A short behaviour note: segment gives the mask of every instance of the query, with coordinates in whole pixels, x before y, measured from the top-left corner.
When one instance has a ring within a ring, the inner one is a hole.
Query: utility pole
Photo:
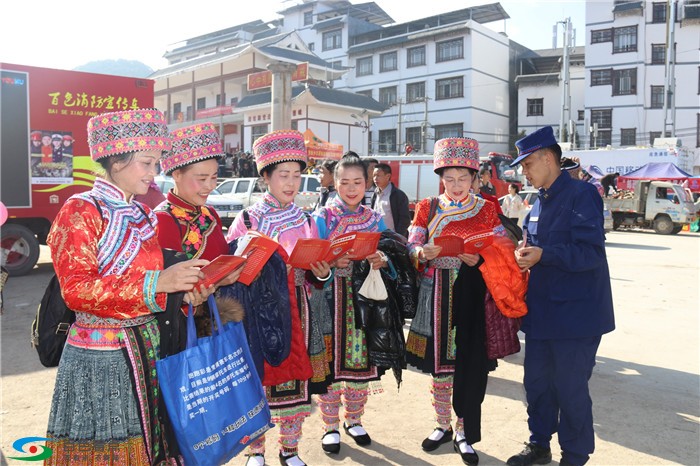
[[[671,127],[670,136],[675,138],[675,46],[675,19],[676,1],[672,0],[667,0],[666,29],[666,45],[665,68],[664,93],[663,120],[663,129],[661,137],[666,137],[667,127],[669,126],[668,119],[669,106],[672,108],[671,117]]]
[[[397,155],[400,155],[402,144],[401,146],[402,126],[402,101],[399,97],[399,99],[397,99],[398,111],[398,123],[397,121],[398,129],[397,142],[398,142],[396,150],[397,150]]]
[[[428,105],[429,97],[423,96],[423,101],[425,105],[424,108],[424,116],[423,121],[421,124],[422,129],[421,134],[422,138],[421,139],[421,150],[423,154],[427,154],[427,134],[429,125],[428,120]]]
[[[564,137],[565,124],[569,120],[568,116],[570,113],[570,87],[569,64],[569,58],[571,43],[572,22],[569,16],[564,21],[560,22],[563,24],[563,52],[561,72],[562,93],[561,104],[560,122],[559,127],[559,138],[560,142],[568,142]]]

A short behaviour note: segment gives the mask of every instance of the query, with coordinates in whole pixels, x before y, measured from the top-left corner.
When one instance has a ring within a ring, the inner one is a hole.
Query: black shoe
[[[551,448],[545,448],[533,443],[527,443],[524,449],[520,453],[509,458],[507,462],[507,466],[529,466],[533,464],[541,465],[550,463],[552,459]]]
[[[354,435],[349,431],[354,427],[363,427],[360,423],[353,424],[349,426],[344,423],[343,424],[344,429],[349,436],[355,441],[357,445],[362,446],[366,446],[371,444],[371,438],[367,433],[359,435]]]
[[[429,437],[424,439],[421,445],[423,450],[428,452],[436,450],[439,446],[452,440],[453,435],[453,431],[451,425],[447,430],[437,427],[434,429],[433,434],[437,431],[442,432],[442,437],[438,440],[433,440]]]
[[[461,451],[460,446],[462,443],[467,444],[466,439],[462,439],[458,440],[455,438],[453,445],[456,452],[460,454],[463,463],[472,466],[478,465],[479,459],[478,455],[475,451],[472,453],[465,453]]]
[[[298,457],[298,453],[296,453],[289,455],[285,455],[281,452],[280,451],[279,456],[280,464],[283,466],[288,466],[288,460],[293,458],[297,458],[302,464],[306,465],[306,463]]]
[[[561,466],[575,466],[574,463],[572,463],[563,458],[562,458],[559,464]]]
[[[335,454],[339,453],[340,449],[340,439],[337,443],[325,443],[324,444],[322,440],[322,449],[327,453],[331,454]],[[326,432],[323,436],[322,439],[326,437],[327,435],[332,434],[337,434],[339,439],[341,434],[336,430]]]

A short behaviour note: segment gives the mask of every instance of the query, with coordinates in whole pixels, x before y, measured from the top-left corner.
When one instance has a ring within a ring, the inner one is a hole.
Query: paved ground
[[[608,235],[607,247],[616,309],[617,331],[603,338],[591,384],[597,440],[597,448],[589,465],[617,465],[700,464],[700,367],[699,288],[700,235],[685,233],[669,237],[643,232],[614,232]],[[369,448],[357,447],[344,436],[340,455],[327,457],[320,448],[321,427],[317,411],[304,425],[305,436],[301,443],[301,457],[311,465],[403,465],[418,466],[463,464],[449,443],[429,455],[420,449],[420,443],[433,427],[428,376],[409,370],[404,373],[404,383],[398,391],[391,376],[384,378],[384,393],[369,398],[364,423],[374,441]],[[11,443],[20,437],[44,435],[56,370],[43,368],[29,342],[30,324],[52,269],[49,258],[43,253],[40,265],[29,276],[10,278],[5,295],[7,303],[0,336],[2,387],[0,413],[0,445],[5,456],[16,456]],[[528,436],[522,383],[522,352],[500,362],[499,368],[491,375],[483,408],[482,441],[476,445],[483,465],[503,464],[509,456],[519,451]],[[268,464],[277,464],[274,430],[268,439]],[[243,465],[244,459],[236,458],[228,464]],[[554,464],[561,457],[555,447]],[[28,464],[10,459],[10,464]]]

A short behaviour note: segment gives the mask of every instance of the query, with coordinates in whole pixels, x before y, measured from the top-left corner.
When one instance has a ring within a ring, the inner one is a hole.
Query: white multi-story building
[[[509,17],[498,3],[454,11],[401,24],[385,25],[392,22],[391,18],[373,2],[353,5],[348,1],[317,0],[305,2],[280,12],[283,16],[282,29],[297,31],[311,49],[337,69],[349,69],[347,73],[333,84],[336,89],[346,89],[373,97],[387,108],[382,115],[371,119],[370,140],[370,153],[403,153],[406,144],[410,144],[416,152],[432,152],[434,141],[446,137],[470,136],[479,141],[483,151],[507,152],[510,148],[509,136],[514,130],[515,117],[511,115],[512,80],[515,61],[508,38],[485,27],[481,23],[503,20]]]
[[[700,147],[700,2],[693,0],[667,1],[587,1],[586,10],[586,50],[585,103],[586,117],[591,125],[597,124],[598,132],[595,145],[599,147],[649,145],[663,133],[666,121],[666,135],[680,138],[685,147]],[[666,75],[667,32],[673,30],[674,36],[668,82]],[[674,97],[669,99],[668,112],[664,116],[664,88],[666,82]],[[676,11],[672,12],[667,7],[670,3]]]
[[[573,147],[580,148],[585,146],[585,138],[588,131],[585,119],[584,97],[585,93],[584,47],[574,47],[569,54],[569,79],[570,85],[568,98],[563,96],[561,76],[562,68],[563,48],[530,51],[521,55],[519,71],[516,81],[518,88],[518,131],[520,136],[531,133],[542,126],[552,126],[558,134],[562,116],[563,100],[569,100],[569,112],[564,114],[565,135],[561,137],[557,134],[558,140],[571,142]],[[574,123],[573,139],[570,135],[570,121]]]

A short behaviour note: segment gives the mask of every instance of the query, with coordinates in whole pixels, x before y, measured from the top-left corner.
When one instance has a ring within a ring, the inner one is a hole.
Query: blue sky
[[[66,0],[58,3],[45,0],[35,0],[24,2],[13,2],[12,12],[4,11],[0,37],[0,61],[53,68],[70,69],[94,60],[119,59],[138,60],[155,69],[166,66],[162,55],[173,44],[192,37],[257,19],[271,20],[277,17],[276,12],[300,2],[297,0],[257,0],[250,2],[243,0],[210,0],[206,2],[193,2],[189,0],[119,0],[106,7],[102,1]],[[514,40],[532,49],[549,48],[552,43],[552,25],[570,16],[577,33],[577,45],[582,45],[585,34],[585,0],[534,1],[518,0],[501,0],[501,4],[511,18],[505,25],[505,32]],[[411,1],[407,0],[375,0],[397,23],[492,2],[488,1],[452,0]],[[493,30],[504,31],[503,20],[489,25]],[[354,3],[363,3],[363,0],[350,0]]]

